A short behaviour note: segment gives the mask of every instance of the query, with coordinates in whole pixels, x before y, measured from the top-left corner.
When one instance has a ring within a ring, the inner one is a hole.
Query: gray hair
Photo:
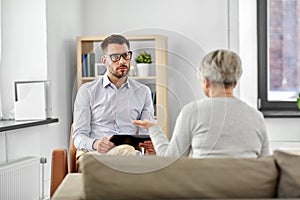
[[[199,68],[198,77],[201,81],[207,79],[213,83],[218,84],[224,84],[225,87],[235,84],[239,79],[242,73],[241,62],[241,60],[239,56],[235,53],[231,51],[225,50],[215,50],[206,55],[203,59]]]

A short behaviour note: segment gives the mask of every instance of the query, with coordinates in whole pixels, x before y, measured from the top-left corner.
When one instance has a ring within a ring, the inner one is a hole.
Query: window
[[[258,52],[258,108],[264,113],[265,117],[300,117],[300,112],[297,108],[296,102],[300,91],[300,0],[257,0]]]

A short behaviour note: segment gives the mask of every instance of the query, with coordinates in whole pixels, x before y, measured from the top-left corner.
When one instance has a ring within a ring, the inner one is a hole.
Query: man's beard
[[[128,75],[129,71],[129,67],[125,66],[128,68],[126,69],[128,70],[124,71],[121,72],[119,74],[117,70],[115,73],[112,73],[113,76],[119,79],[124,77]],[[123,67],[125,67],[124,65]]]

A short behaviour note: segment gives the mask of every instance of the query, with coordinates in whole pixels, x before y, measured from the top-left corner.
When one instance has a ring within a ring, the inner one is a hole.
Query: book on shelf
[[[87,77],[88,76],[87,71],[87,59],[86,61],[87,54],[82,54],[82,77]]]
[[[82,54],[82,76],[85,77],[95,77],[95,54],[93,53],[89,53],[87,54]]]
[[[87,56],[87,73],[88,77],[95,77],[95,54],[93,53],[88,53]]]

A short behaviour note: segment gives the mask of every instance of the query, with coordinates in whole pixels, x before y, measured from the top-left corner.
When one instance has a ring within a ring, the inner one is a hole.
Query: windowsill
[[[261,111],[263,114],[265,118],[300,118],[300,111],[277,111],[273,110],[275,111]]]
[[[24,128],[31,127],[48,124],[52,123],[56,123],[59,121],[58,118],[48,118],[44,120],[36,120],[24,121],[6,120],[0,120],[0,132]]]

